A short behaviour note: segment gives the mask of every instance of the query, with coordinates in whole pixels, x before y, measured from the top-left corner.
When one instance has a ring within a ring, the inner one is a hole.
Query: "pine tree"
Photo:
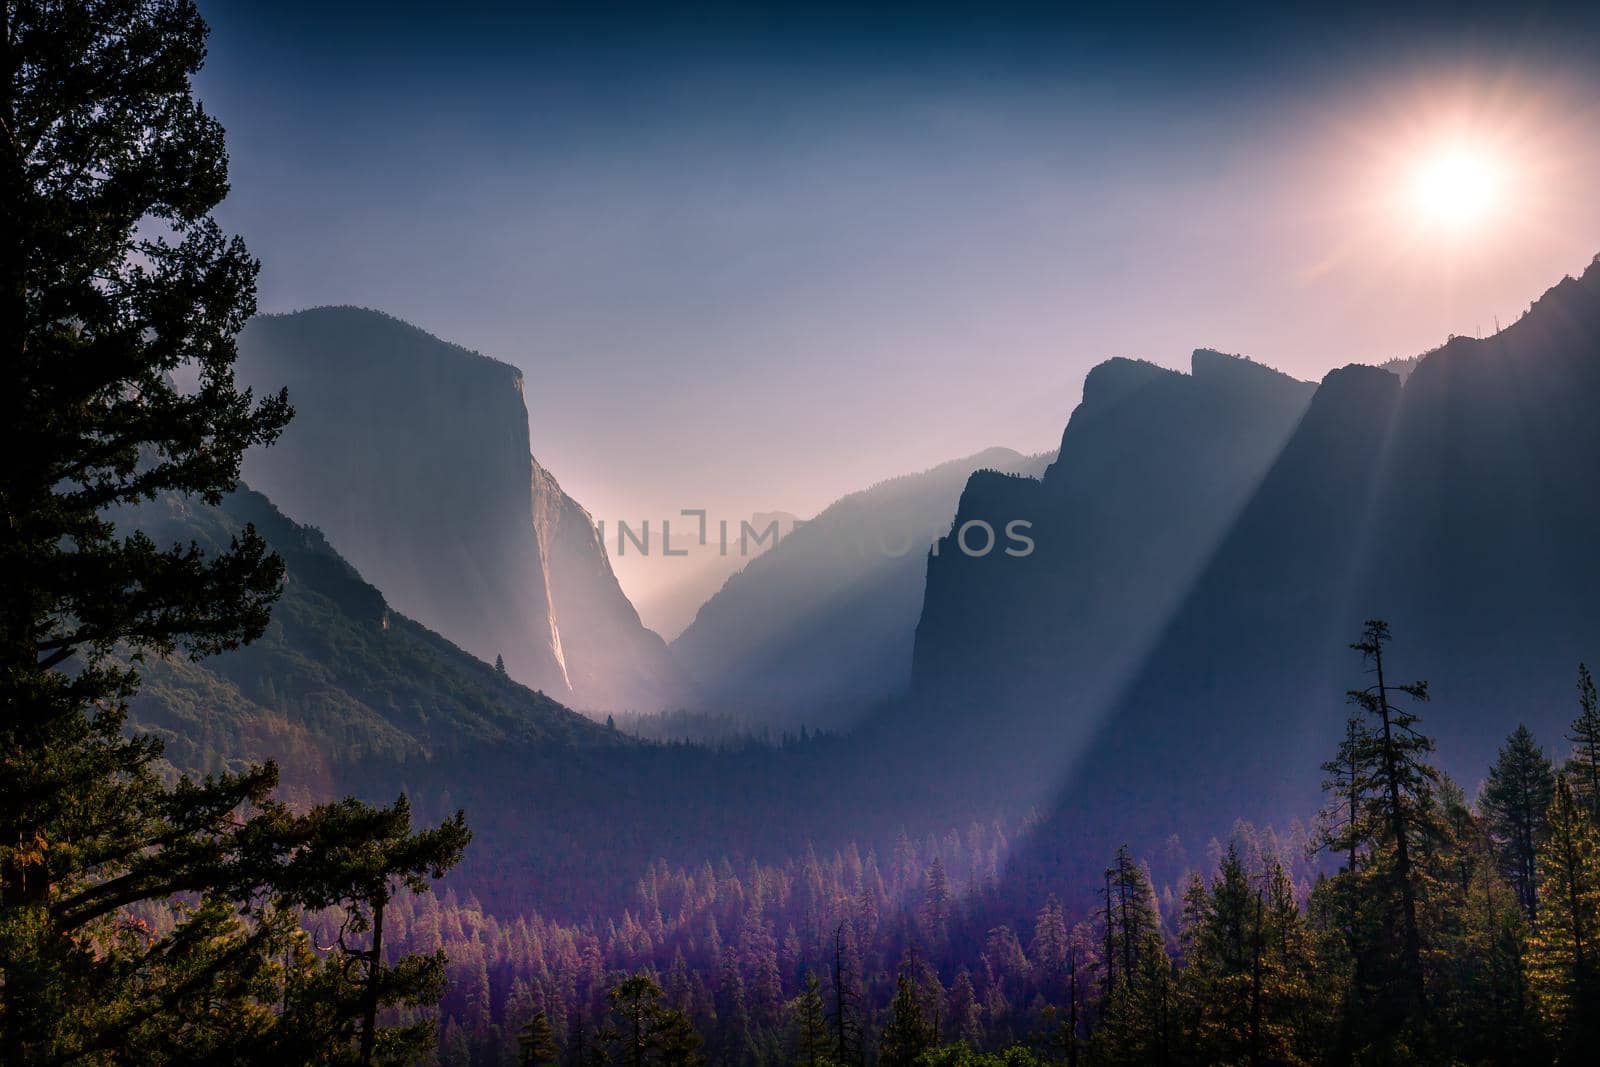
[[[1063,995],[1068,962],[1069,934],[1061,906],[1053,894],[1035,917],[1033,937],[1029,954],[1033,964],[1035,982],[1051,998]]]
[[[858,1062],[861,1056],[861,1025],[858,1014],[860,995],[857,984],[859,980],[857,969],[852,962],[854,933],[847,921],[838,924],[834,930],[832,972],[835,1063],[842,1066]]]
[[[1186,900],[1185,931],[1189,954],[1186,962],[1185,987],[1194,1004],[1195,1045],[1201,1057],[1219,1062],[1244,1061],[1250,1047],[1252,992],[1251,976],[1256,946],[1255,931],[1256,893],[1249,882],[1235,845],[1230,842],[1208,894],[1203,887],[1194,887]]]
[[[609,991],[606,998],[612,1017],[612,1023],[602,1031],[602,1040],[612,1045],[612,1059],[629,1067],[640,1067],[648,1061],[656,1059],[659,1052],[666,1044],[683,1045],[684,1035],[673,1033],[682,1026],[672,1017],[682,1015],[661,1005],[663,991],[649,975],[641,973],[626,978]],[[679,1049],[680,1055],[687,1050]]]
[[[1367,938],[1368,959],[1375,963],[1368,976],[1383,1003],[1373,1022],[1394,1031],[1423,1024],[1428,1010],[1420,909],[1425,874],[1419,867],[1417,852],[1438,829],[1433,793],[1439,775],[1428,760],[1433,741],[1417,728],[1418,716],[1393,702],[1398,693],[1421,703],[1428,699],[1427,682],[1393,683],[1385,673],[1384,653],[1392,635],[1386,622],[1377,619],[1367,621],[1362,640],[1350,646],[1362,654],[1374,680],[1368,686],[1350,691],[1347,697],[1369,717],[1368,729],[1358,737],[1355,756],[1358,793],[1371,793],[1371,801],[1358,816],[1353,832],[1356,841],[1367,843],[1368,863],[1364,908],[1374,921]]]
[[[1525,725],[1519,725],[1503,746],[1484,786],[1479,805],[1497,850],[1504,876],[1515,891],[1530,924],[1537,920],[1536,853],[1545,832],[1546,815],[1554,795],[1554,768]]]
[[[982,1007],[979,1002],[970,970],[963,966],[958,972],[948,997],[948,1005],[946,1013],[951,1020],[958,1040],[974,1047],[981,1042],[983,1035]]]
[[[494,666],[497,673],[503,676],[507,676],[507,670],[502,655],[497,654]]]
[[[298,929],[299,911],[323,901],[368,902],[374,872],[419,885],[456,861],[467,835],[461,822],[410,839],[409,809],[334,805],[296,813],[270,798],[278,776],[272,764],[171,785],[159,769],[160,742],[124,730],[146,657],[213,655],[259,637],[281,588],[284,565],[249,526],[222,552],[169,545],[117,527],[120,512],[162,496],[215,504],[234,488],[245,449],[271,443],[292,414],[283,393],[259,401],[234,383],[235,336],[255,310],[256,262],[209,215],[228,190],[224,132],[192,96],[190,80],[204,60],[206,28],[190,0],[85,0],[67,5],[0,4],[0,188],[0,338],[9,382],[0,395],[0,425],[27,444],[0,471],[0,778],[0,1060],[11,1066],[72,1061],[282,1063],[371,1056],[361,1045],[417,1046],[427,1026],[382,1032],[373,1023],[372,1001],[417,1003],[437,995],[443,962],[408,958],[366,969],[342,950],[323,960]],[[347,836],[337,857],[319,853],[337,833]]]
[[[1593,825],[1579,806],[1564,775],[1559,778],[1549,814],[1549,834],[1539,855],[1540,891],[1539,919],[1528,942],[1529,981],[1540,1013],[1560,1048],[1570,1057],[1588,1056],[1600,1043],[1600,891],[1600,844]]]
[[[794,1062],[805,1067],[819,1067],[828,1057],[830,1041],[820,983],[813,972],[807,971],[804,989],[790,1004],[790,1014],[793,1031]]]
[[[1527,927],[1525,909],[1503,876],[1501,859],[1485,820],[1469,808],[1459,787],[1444,779],[1440,792],[1445,832],[1429,861],[1435,872],[1428,907],[1429,939],[1434,952],[1434,1003],[1443,1040],[1441,1052],[1463,1062],[1476,1060],[1490,1062],[1537,1061],[1541,1044],[1531,1010],[1522,950]]]
[[[1103,945],[1109,961],[1107,990],[1100,1004],[1101,1025],[1094,1037],[1095,1062],[1113,1064],[1168,1063],[1176,1047],[1179,1016],[1178,991],[1164,947],[1155,896],[1146,871],[1123,846],[1106,872]]]
[[[701,1051],[704,1042],[687,1014],[678,1009],[665,1009],[661,1017],[656,1032],[657,1061],[665,1067],[700,1067],[707,1062]]]
[[[890,1006],[890,1016],[882,1035],[879,1048],[879,1063],[886,1067],[914,1067],[920,1057],[935,1046],[936,1039],[932,1026],[925,1014],[920,993],[911,975],[903,968],[897,980],[896,994]]]
[[[1580,663],[1578,683],[1580,714],[1571,726],[1571,734],[1567,737],[1574,745],[1574,751],[1566,766],[1566,773],[1575,796],[1586,810],[1592,823],[1600,825],[1600,703],[1597,698],[1595,682],[1587,666]]]
[[[520,1067],[552,1067],[559,1062],[560,1051],[555,1039],[553,1028],[545,1011],[539,1009],[518,1034]]]
[[[921,917],[924,935],[929,945],[936,949],[943,945],[947,936],[950,917],[951,897],[948,879],[942,859],[935,855],[925,874]]]

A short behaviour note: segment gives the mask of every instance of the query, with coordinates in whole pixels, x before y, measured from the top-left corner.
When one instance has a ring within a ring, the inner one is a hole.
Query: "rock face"
[[[239,378],[259,391],[287,387],[297,414],[277,445],[247,455],[244,477],[292,517],[315,527],[400,609],[489,663],[501,655],[512,677],[570,703],[592,709],[631,707],[652,710],[677,698],[674,670],[663,643],[639,625],[592,533],[584,540],[585,514],[531,458],[522,374],[515,368],[446,342],[382,313],[352,308],[321,308],[289,315],[258,317],[240,336]]]
[[[1070,554],[1032,575],[1041,590],[1018,620],[1005,620],[987,597],[1022,595],[1007,571],[986,582],[942,555],[930,568],[928,603],[918,637],[919,714],[931,714],[951,687],[992,688],[989,759],[1032,765],[1052,792],[1036,848],[1016,855],[1014,875],[1023,885],[1076,866],[1086,876],[1121,842],[1147,848],[1176,831],[1193,850],[1240,818],[1279,824],[1312,816],[1320,805],[1320,764],[1334,753],[1349,713],[1344,691],[1367,682],[1361,657],[1348,648],[1368,618],[1387,618],[1396,636],[1387,662],[1391,679],[1429,679],[1433,702],[1419,708],[1443,768],[1471,791],[1509,730],[1521,720],[1555,753],[1577,708],[1573,688],[1577,664],[1600,656],[1600,418],[1600,265],[1549,290],[1520,321],[1486,340],[1458,338],[1419,360],[1406,379],[1379,368],[1352,366],[1329,373],[1279,449],[1258,438],[1259,479],[1240,467],[1226,480],[1186,463],[1187,451],[1164,448],[1158,462],[1143,462],[1152,423],[1153,385],[1127,379],[1089,389],[1067,432],[1061,458],[1035,491],[975,478],[962,502],[964,514],[1022,505],[1037,508],[1042,561],[1058,523],[1094,531],[1096,538],[1061,533]],[[985,651],[953,664],[962,641],[1022,642],[1024,651]],[[1101,434],[1078,433],[1080,421],[1114,397]],[[988,615],[962,632],[951,620],[963,602]],[[1208,506],[1184,485],[1193,478],[1206,496],[1229,492],[1225,506]],[[1052,498],[1050,483],[1071,466],[1073,492]],[[1173,527],[1200,543],[1174,558]],[[1173,590],[1157,599],[1151,566]],[[1119,451],[1081,452],[1120,440]]]
[[[642,625],[638,614],[619,585],[590,514],[562,490],[553,475],[535,461],[532,465],[533,524],[545,580],[544,599],[551,605],[557,656],[578,703],[586,707],[654,711],[685,691],[682,677],[662,638]]]
[[[712,710],[746,714],[769,721],[838,727],[876,703],[904,691],[909,679],[913,634],[922,599],[925,555],[947,523],[963,484],[978,469],[1034,475],[1049,461],[1049,456],[1024,456],[1007,449],[993,449],[915,474],[893,479],[839,500],[729,578],[671,647]]]
[[[392,608],[383,595],[333,550],[319,533],[290,521],[260,494],[240,486],[215,507],[171,494],[112,514],[119,527],[140,529],[161,545],[196,543],[209,553],[222,549],[246,524],[253,525],[287,566],[284,590],[265,635],[245,647],[195,663],[183,657],[150,660],[131,710],[136,728],[163,738],[166,757],[185,773],[202,774],[236,768],[240,761],[279,760],[290,797],[304,802],[328,799],[348,789],[346,773],[353,766],[373,768],[428,761],[475,746],[517,747],[562,752],[591,747],[610,749],[626,742],[619,735],[518,684]]]
[[[981,698],[1013,720],[1026,716],[1046,724],[1058,740],[1088,727],[1094,706],[1111,692],[1156,635],[1279,453],[1308,404],[1314,387],[1238,357],[1195,351],[1190,375],[1121,358],[1092,369],[1064,433],[1058,457],[1038,481],[975,474],[963,492],[950,533],[927,563],[927,593],[915,636],[914,687],[920,702],[964,707]],[[978,558],[959,550],[955,537],[968,523],[986,523],[998,531],[1019,520],[1028,523],[1035,550],[1024,557],[995,552]]]

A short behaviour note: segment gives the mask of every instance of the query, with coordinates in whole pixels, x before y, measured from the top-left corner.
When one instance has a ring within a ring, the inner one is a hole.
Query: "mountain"
[[[618,585],[587,514],[531,456],[523,376],[515,368],[441,340],[387,315],[355,308],[329,307],[289,315],[256,317],[239,338],[238,378],[259,391],[287,387],[297,415],[276,445],[247,455],[244,478],[292,517],[315,527],[399,608],[489,663],[502,655],[510,675],[575,707],[655,710],[682,697],[682,678],[660,638],[644,628]]]
[[[1471,793],[1512,721],[1523,721],[1556,753],[1577,708],[1573,686],[1577,663],[1600,656],[1600,550],[1594,547],[1600,516],[1600,264],[1553,287],[1516,323],[1487,339],[1456,338],[1418,361],[1405,379],[1379,368],[1353,366],[1330,372],[1264,478],[1121,681],[1112,687],[1055,765],[1053,815],[1037,839],[1051,844],[1017,858],[1014,876],[1029,882],[1079,856],[1100,856],[1123,841],[1150,844],[1176,831],[1194,846],[1241,818],[1262,822],[1310,816],[1320,804],[1320,763],[1333,755],[1349,712],[1343,693],[1370,680],[1360,656],[1348,649],[1368,617],[1387,618],[1395,635],[1386,664],[1391,680],[1429,679],[1433,700],[1419,707],[1423,729],[1438,738],[1438,761]],[[1081,599],[1056,604],[1063,616],[1084,610]]]
[[[1245,359],[1202,349],[1194,353],[1188,375],[1137,360],[1115,359],[1093,368],[1063,434],[1059,455],[1039,480],[976,473],[964,489],[947,535],[927,561],[925,599],[915,638],[914,689],[919,702],[948,706],[953,715],[980,700],[1014,727],[1021,719],[1043,728],[1052,744],[1065,744],[1091,727],[1096,710],[1155,637],[1294,430],[1316,387]],[[1026,522],[1035,548],[1025,556],[996,551],[979,557],[960,550],[960,531],[974,523],[999,531]]]
[[[202,775],[274,758],[281,768],[280,796],[297,806],[350,794],[380,803],[408,793],[419,823],[436,821],[464,807],[475,839],[447,885],[510,916],[534,907],[575,918],[631,902],[642,873],[661,859],[692,865],[729,855],[773,859],[856,840],[889,849],[897,835],[953,825],[971,805],[959,798],[918,791],[918,782],[884,776],[880,756],[838,736],[728,749],[638,742],[514,681],[401,613],[314,529],[294,523],[259,493],[240,487],[215,507],[171,494],[112,515],[121,530],[140,529],[162,546],[192,544],[213,553],[250,523],[287,564],[284,589],[264,636],[242,648],[201,660],[151,658],[141,666],[142,684],[131,704],[130,728],[159,737],[175,771]]]
[[[488,745],[532,746],[557,751],[588,747],[614,748],[623,743],[617,734],[523,686],[390,607],[385,597],[334,551],[318,531],[291,522],[260,494],[241,487],[215,507],[170,495],[114,514],[119,528],[138,528],[162,545],[193,543],[210,552],[224,547],[246,524],[252,524],[287,564],[284,591],[265,634],[249,646],[195,663],[179,657],[151,662],[131,709],[135,726],[162,737],[170,762],[190,773],[211,773],[248,761],[279,760],[286,786],[297,796],[320,799],[339,791],[344,776],[339,767],[363,764],[397,765]]]
[[[922,599],[925,553],[947,523],[963,484],[977,469],[1033,474],[1050,460],[997,448],[887,481],[840,499],[728,579],[671,646],[675,656],[695,681],[707,707],[775,721],[835,727],[874,704],[902,691],[909,680],[912,638]]]

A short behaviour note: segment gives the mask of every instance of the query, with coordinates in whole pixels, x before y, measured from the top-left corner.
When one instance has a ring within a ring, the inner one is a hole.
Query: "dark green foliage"
[[[204,59],[205,26],[188,0],[95,0],[70,4],[5,3],[0,38],[0,334],[8,375],[0,420],[26,447],[12,452],[0,477],[0,827],[0,1059],[9,1065],[68,1062],[207,1063],[369,1063],[414,1057],[429,1027],[378,1028],[377,1007],[422,1004],[440,993],[441,961],[381,957],[378,921],[365,917],[393,880],[417,890],[458,859],[467,834],[459,818],[435,832],[411,835],[408,806],[326,805],[296,812],[272,798],[276,767],[245,765],[199,779],[167,780],[157,739],[123,732],[131,698],[151,657],[216,655],[261,636],[284,577],[283,563],[248,522],[206,547],[117,528],[109,512],[172,496],[216,505],[233,489],[244,449],[272,442],[291,413],[283,394],[258,402],[233,381],[234,336],[254,310],[256,263],[208,215],[228,189],[222,129],[192,98],[189,80]],[[369,947],[309,948],[297,927],[302,908],[349,908],[351,933],[370,931]]]
[[[1114,864],[1106,870],[1101,915],[1106,982],[1101,1003],[1101,1029],[1095,1044],[1097,1061],[1115,1064],[1147,1063],[1168,1059],[1177,1045],[1178,999],[1170,962],[1164,946],[1158,909],[1147,872],[1124,846],[1117,851]]]
[[[922,1055],[935,1045],[937,1038],[933,1025],[925,1013],[922,993],[909,968],[905,968],[897,978],[897,992],[890,1006],[888,1019],[879,1042],[879,1062],[885,1067],[913,1067]]]
[[[611,1016],[610,1024],[596,1036],[610,1048],[610,1062],[631,1067],[643,1067],[645,1063],[690,1067],[706,1062],[700,1052],[702,1041],[685,1014],[662,1004],[663,991],[648,975],[638,974],[625,979],[606,994]]]
[[[1600,1042],[1600,843],[1593,825],[1577,803],[1564,776],[1559,779],[1548,817],[1549,835],[1539,857],[1540,911],[1526,950],[1531,983],[1540,1014],[1565,1062],[1583,1062]]]
[[[549,1018],[544,1011],[539,1010],[518,1034],[519,1050],[519,1067],[553,1067],[558,1062],[559,1050]]]
[[[1544,837],[1546,814],[1554,795],[1554,768],[1525,725],[1519,725],[1502,748],[1485,784],[1479,806],[1497,850],[1505,878],[1514,889],[1530,923],[1537,919],[1537,891],[1536,852]]]
[[[1350,647],[1362,654],[1372,682],[1347,694],[1363,715],[1351,722],[1338,757],[1326,766],[1336,775],[1343,775],[1334,807],[1347,816],[1333,827],[1324,843],[1332,852],[1356,858],[1336,877],[1334,890],[1341,898],[1354,972],[1351,992],[1366,1035],[1356,1039],[1359,1046],[1371,1040],[1395,1046],[1418,1040],[1428,1014],[1423,935],[1422,901],[1427,874],[1419,861],[1442,832],[1434,795],[1440,776],[1429,761],[1434,742],[1418,729],[1418,716],[1393,702],[1401,694],[1421,703],[1429,698],[1426,682],[1395,684],[1385,673],[1384,655],[1391,636],[1383,620],[1368,620],[1361,640]]]
[[[808,971],[802,992],[791,1002],[789,1009],[793,1034],[792,1050],[793,1062],[804,1067],[816,1067],[828,1061],[831,1043],[820,983],[815,973]]]
[[[1586,665],[1580,663],[1578,670],[1578,684],[1580,714],[1571,725],[1571,733],[1568,738],[1574,744],[1574,750],[1566,766],[1566,773],[1575,796],[1584,807],[1593,821],[1600,822],[1600,706],[1593,677]]]
[[[242,760],[276,757],[292,771],[286,786],[312,797],[327,794],[329,753],[348,763],[431,758],[470,746],[520,742],[558,748],[583,744],[616,745],[619,739],[541,694],[529,690],[387,606],[381,593],[361,578],[316,531],[290,521],[260,494],[240,487],[214,507],[169,495],[117,512],[118,525],[142,530],[157,540],[194,542],[207,552],[224,545],[248,524],[286,564],[283,595],[264,634],[247,646],[199,664],[176,661],[155,662],[132,705],[133,721],[166,741],[168,759],[184,771],[199,772],[227,769]]]

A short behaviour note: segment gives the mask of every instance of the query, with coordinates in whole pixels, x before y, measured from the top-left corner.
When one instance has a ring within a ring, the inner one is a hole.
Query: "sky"
[[[1064,6],[646,5],[200,3],[214,30],[198,93],[229,131],[233,189],[218,215],[262,259],[262,311],[348,303],[380,309],[524,370],[534,454],[598,520],[639,522],[698,507],[731,519],[776,508],[808,516],[846,492],[999,444],[1029,453],[1055,448],[1090,366],[1119,355],[1184,369],[1196,346],[1237,352],[1310,380],[1337,366],[1419,354],[1455,334],[1489,333],[1600,248],[1600,15],[1547,7],[1299,17],[1271,6],[1210,12],[1069,13]]]

